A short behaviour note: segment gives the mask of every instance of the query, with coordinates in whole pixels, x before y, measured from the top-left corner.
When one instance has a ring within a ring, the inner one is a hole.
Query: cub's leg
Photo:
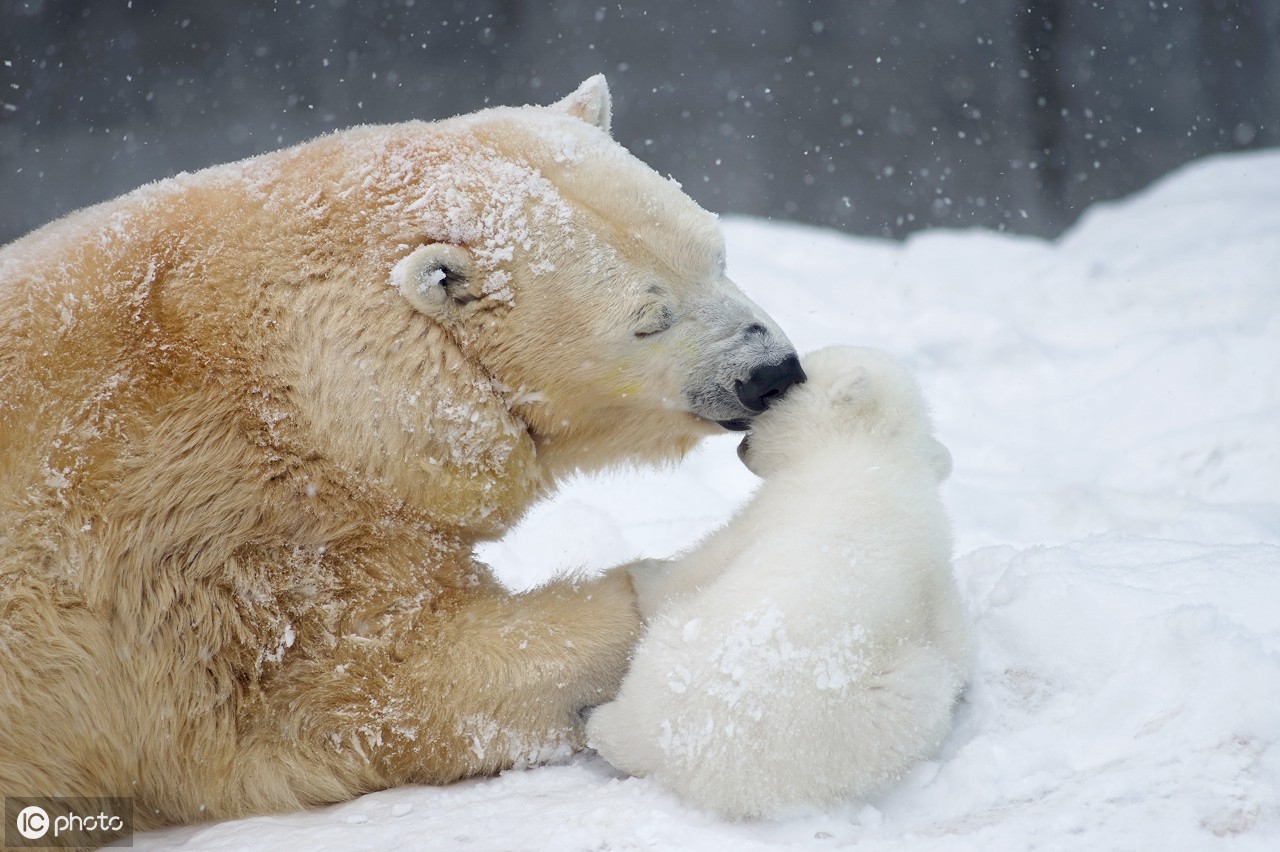
[[[722,575],[728,565],[750,545],[744,537],[743,523],[732,522],[727,526],[708,536],[691,551],[672,559],[645,559],[621,566],[630,572],[641,617],[647,622],[668,602],[686,597],[709,584]]]

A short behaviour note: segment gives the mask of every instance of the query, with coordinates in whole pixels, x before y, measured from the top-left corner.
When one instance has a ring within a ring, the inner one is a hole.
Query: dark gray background
[[[444,117],[494,103],[551,102],[593,73],[606,72],[613,92],[615,137],[710,209],[828,225],[851,232],[897,236],[928,226],[982,226],[1045,235],[1061,232],[1091,201],[1125,195],[1190,159],[1216,152],[1280,144],[1280,0],[843,0],[760,0],[537,4],[515,0],[277,0],[0,0],[0,242],[6,242],[59,215],[160,177],[266,151],[350,124]]]

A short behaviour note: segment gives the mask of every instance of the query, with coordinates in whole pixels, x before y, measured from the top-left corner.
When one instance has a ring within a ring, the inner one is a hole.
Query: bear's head
[[[724,243],[716,218],[610,138],[610,96],[603,77],[595,77],[553,107],[495,108],[433,126],[435,139],[428,150],[397,152],[405,202],[395,211],[400,249],[387,276],[422,322],[439,327],[505,395],[511,412],[535,440],[540,461],[556,470],[594,468],[621,460],[656,460],[680,455],[703,436],[723,428],[741,429],[804,376],[793,348],[777,325],[726,277]]]
[[[918,460],[928,465],[941,482],[951,471],[951,453],[934,438],[929,409],[916,381],[904,366],[880,350],[859,347],[833,346],[810,353],[803,362],[808,379],[753,422],[739,449],[739,456],[751,471],[764,478],[785,469],[810,452],[855,441],[862,445],[871,444],[888,456]]]

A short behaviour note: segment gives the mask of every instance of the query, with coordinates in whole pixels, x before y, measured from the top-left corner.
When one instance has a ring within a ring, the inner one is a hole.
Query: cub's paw
[[[623,566],[631,577],[632,584],[635,590],[637,607],[642,619],[647,623],[669,598],[667,579],[673,564],[673,560],[651,559],[642,559]]]
[[[632,766],[628,758],[630,737],[635,733],[629,733],[627,715],[623,706],[617,700],[594,708],[590,711],[586,724],[586,744],[617,769],[629,774],[639,774],[638,767]]]

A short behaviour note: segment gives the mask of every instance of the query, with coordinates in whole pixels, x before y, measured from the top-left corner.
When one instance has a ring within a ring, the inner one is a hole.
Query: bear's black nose
[[[791,386],[804,382],[807,378],[796,355],[789,355],[779,363],[757,367],[745,381],[736,381],[735,391],[742,405],[749,410],[757,413],[763,411],[784,394]]]

